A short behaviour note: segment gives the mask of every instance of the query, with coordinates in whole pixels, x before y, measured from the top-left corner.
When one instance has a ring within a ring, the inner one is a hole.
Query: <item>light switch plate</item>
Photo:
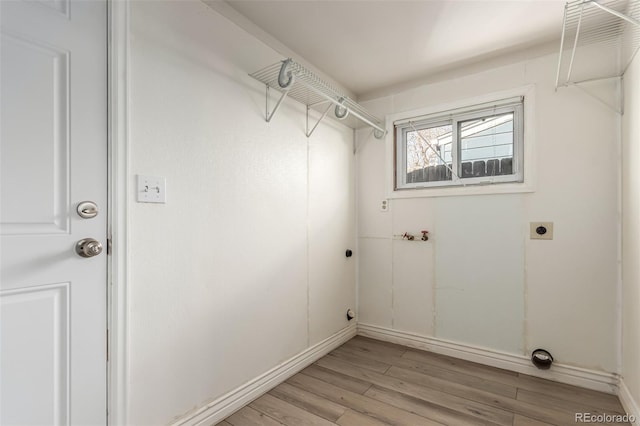
[[[530,222],[530,239],[553,240],[553,222]]]
[[[162,177],[147,176],[141,175],[137,175],[137,202],[154,203],[166,203],[166,179]]]

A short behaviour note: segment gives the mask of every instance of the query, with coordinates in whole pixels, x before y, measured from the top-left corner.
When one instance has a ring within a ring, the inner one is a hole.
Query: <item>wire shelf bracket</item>
[[[556,91],[561,87],[576,87],[622,115],[622,106],[612,105],[589,91],[583,84],[616,79],[620,80],[640,49],[640,0],[576,0],[565,3],[562,32],[555,84]],[[578,80],[573,79],[580,48],[598,43],[615,50],[619,59],[614,72],[605,76],[592,76]]]
[[[378,139],[382,139],[387,133],[382,124],[381,120],[371,114],[360,105],[321,79],[315,74],[293,60],[289,58],[248,75],[266,85],[265,119],[269,123],[280,107],[286,97],[292,98],[306,106],[306,136],[310,137],[324,118],[329,114],[333,107],[332,117],[342,121],[349,127],[356,128],[362,122],[373,128],[374,136]],[[270,111],[270,92],[271,88],[281,93],[275,105]],[[318,112],[320,116],[313,126],[309,126],[312,119],[313,112]]]

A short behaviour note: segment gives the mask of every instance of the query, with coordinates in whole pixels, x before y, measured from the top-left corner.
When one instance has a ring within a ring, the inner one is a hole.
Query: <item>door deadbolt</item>
[[[77,242],[75,248],[76,253],[80,256],[87,258],[96,256],[100,254],[103,249],[102,244],[98,241],[92,238],[86,238]]]
[[[98,208],[97,204],[91,201],[84,201],[79,203],[77,207],[77,212],[79,216],[85,219],[88,219],[96,217],[98,213]]]

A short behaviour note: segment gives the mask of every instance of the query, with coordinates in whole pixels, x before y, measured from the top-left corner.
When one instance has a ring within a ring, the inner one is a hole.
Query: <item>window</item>
[[[395,164],[395,190],[436,187],[523,182],[523,98],[519,97],[413,119],[395,122],[396,166]]]

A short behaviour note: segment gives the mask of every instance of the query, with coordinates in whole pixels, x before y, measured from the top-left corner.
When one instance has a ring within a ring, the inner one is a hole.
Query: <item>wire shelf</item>
[[[574,67],[580,58],[580,49],[588,45],[600,44],[617,52],[618,61],[612,74],[605,76],[593,76],[594,79],[617,77],[622,76],[638,51],[640,44],[640,0],[577,0],[566,3],[564,15],[562,36],[556,78],[556,88],[576,84],[593,79],[589,78],[578,81],[574,80]]]
[[[266,85],[267,95],[266,120],[270,121],[285,97],[289,97],[307,106],[307,123],[310,119],[309,111],[313,110],[321,114],[320,118],[311,130],[307,125],[307,136],[311,135],[319,123],[325,116],[330,114],[334,118],[340,120],[346,125],[352,128],[358,128],[362,122],[372,127],[377,138],[382,138],[386,132],[381,121],[356,102],[303,66],[291,59],[287,59],[268,66],[249,75]],[[271,111],[269,111],[269,89],[278,91],[281,97]],[[283,74],[290,77],[289,85],[282,85]],[[336,113],[347,110],[347,117],[340,118]]]

